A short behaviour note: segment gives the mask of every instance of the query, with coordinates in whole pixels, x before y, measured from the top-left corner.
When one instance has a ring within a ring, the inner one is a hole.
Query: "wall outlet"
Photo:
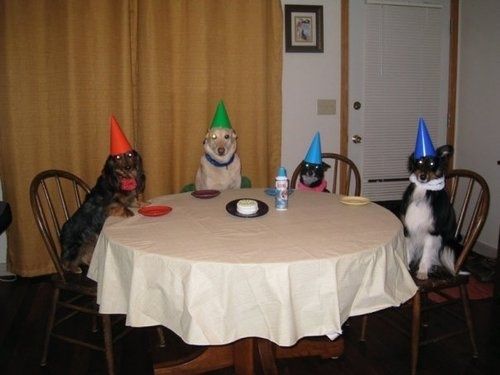
[[[317,102],[317,114],[320,115],[335,115],[336,113],[336,100],[332,99],[318,99]]]

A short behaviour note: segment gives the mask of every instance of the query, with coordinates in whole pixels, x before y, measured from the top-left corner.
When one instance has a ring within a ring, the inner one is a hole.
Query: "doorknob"
[[[357,135],[353,135],[352,138],[351,137],[353,143],[357,144],[361,143],[362,139],[362,137],[356,134]]]
[[[361,103],[359,101],[355,101],[353,104],[353,108],[356,110],[359,110],[361,107]]]

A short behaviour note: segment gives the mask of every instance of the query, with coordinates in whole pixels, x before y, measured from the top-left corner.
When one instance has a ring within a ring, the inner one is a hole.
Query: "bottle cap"
[[[280,167],[278,170],[278,172],[277,176],[280,177],[287,177],[287,173],[285,168],[284,167]]]

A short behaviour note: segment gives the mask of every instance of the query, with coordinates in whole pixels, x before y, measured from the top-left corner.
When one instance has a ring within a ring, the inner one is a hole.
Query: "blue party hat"
[[[322,164],[321,147],[320,133],[318,132],[317,131],[311,143],[310,147],[306,156],[304,160],[305,161],[312,164]]]
[[[433,145],[424,120],[421,118],[419,118],[419,125],[418,129],[415,149],[414,154],[414,159],[419,159],[423,157],[432,157],[436,156],[436,152]]]

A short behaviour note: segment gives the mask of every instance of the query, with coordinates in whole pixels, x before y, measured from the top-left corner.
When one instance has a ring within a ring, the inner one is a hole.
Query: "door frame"
[[[348,158],[349,136],[349,110],[350,105],[349,100],[349,2],[352,0],[341,0],[341,60],[340,99],[341,103],[340,108],[340,132],[339,136],[340,148],[340,153]],[[457,95],[457,72],[458,48],[459,0],[450,0],[450,36],[449,59],[448,101],[447,112],[447,129],[446,136],[447,144],[455,146],[456,97]],[[453,158],[450,159],[450,167],[453,168]],[[346,177],[343,173],[341,177]]]

